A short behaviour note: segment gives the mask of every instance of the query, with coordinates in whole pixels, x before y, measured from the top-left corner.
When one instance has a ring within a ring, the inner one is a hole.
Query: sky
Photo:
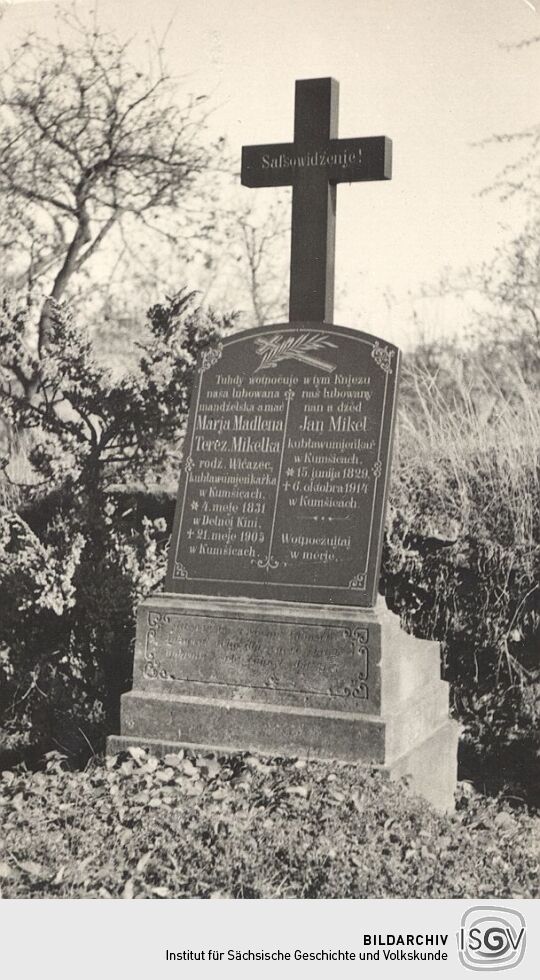
[[[416,295],[423,284],[434,282],[442,269],[488,260],[497,244],[519,230],[525,218],[520,203],[502,204],[494,194],[480,195],[516,149],[503,145],[477,145],[495,133],[513,132],[537,123],[540,103],[539,45],[516,49],[511,46],[540,33],[540,19],[533,0],[163,0],[99,0],[99,21],[123,35],[141,38],[166,35],[166,57],[187,91],[211,94],[216,106],[210,123],[216,134],[223,133],[239,159],[242,144],[292,141],[294,79],[334,75],[340,83],[340,137],[387,135],[393,139],[394,163],[392,181],[338,186],[335,322],[368,329],[398,343],[407,341],[410,294]],[[46,30],[52,19],[49,1],[11,3],[1,27],[0,48],[11,43],[30,25]],[[455,306],[434,301],[429,308],[434,330],[448,331],[457,312]],[[245,188],[245,195],[276,193]]]

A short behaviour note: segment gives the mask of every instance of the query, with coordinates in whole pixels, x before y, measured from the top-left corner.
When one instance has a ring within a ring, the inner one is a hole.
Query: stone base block
[[[422,796],[439,812],[445,813],[453,811],[456,785],[456,764],[459,727],[453,720],[446,720],[432,735],[420,744],[415,746],[400,758],[388,765],[373,762],[363,753],[363,758],[336,759],[335,753],[307,756],[313,759],[331,759],[339,764],[347,761],[380,770],[394,781],[405,777],[412,792]],[[124,735],[113,735],[107,739],[107,754],[114,755],[133,746],[143,747],[159,758],[183,748],[198,752],[214,752],[226,754],[249,749],[275,756],[275,752],[264,753],[257,747],[187,741]],[[308,754],[299,752],[301,758]],[[291,750],[288,755],[296,755]]]
[[[251,751],[270,756],[292,756],[376,765],[393,777],[411,775],[412,786],[442,810],[450,807],[457,774],[457,726],[448,721],[448,685],[440,679],[439,644],[413,638],[400,630],[399,620],[382,605],[372,609],[163,594],[146,601],[139,608],[133,690],[121,698],[121,735],[109,738],[108,752],[132,745],[148,745],[155,753],[190,746],[225,751]]]
[[[294,708],[255,702],[236,703],[222,700],[189,696],[172,696],[133,691],[123,696],[121,708],[121,733],[185,743],[207,743],[226,750],[248,750],[270,755],[286,755],[348,761],[367,761],[381,764],[398,759],[442,725],[447,720],[447,697],[445,689],[421,689],[420,696],[404,703],[400,710],[385,718],[351,712]]]
[[[427,799],[435,809],[442,813],[452,812],[455,805],[455,796],[457,776],[457,753],[460,727],[454,720],[447,719],[443,725],[424,741],[418,744],[389,766],[384,767],[391,779],[406,777],[411,790]]]

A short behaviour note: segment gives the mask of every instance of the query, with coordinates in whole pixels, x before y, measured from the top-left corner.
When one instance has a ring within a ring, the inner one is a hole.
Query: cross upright
[[[315,321],[331,323],[333,319],[336,203],[336,187],[339,182],[386,180],[391,178],[392,156],[392,141],[385,136],[353,139],[338,139],[338,118],[339,84],[333,77],[297,81],[295,91],[294,142],[242,147],[241,183],[250,187],[282,186],[293,185],[291,244],[289,318],[293,321]]]

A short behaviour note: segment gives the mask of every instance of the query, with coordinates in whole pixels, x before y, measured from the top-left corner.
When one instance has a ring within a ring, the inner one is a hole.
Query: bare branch
[[[172,243],[173,236],[162,219],[185,202],[200,175],[209,168],[210,152],[203,144],[205,128],[204,99],[179,102],[177,90],[163,64],[161,50],[154,66],[144,72],[131,62],[131,42],[122,43],[95,24],[89,26],[76,10],[56,14],[64,22],[59,37],[65,36],[66,25],[71,33],[69,43],[32,34],[21,44],[0,76],[0,211],[4,204],[12,213],[8,236],[0,244],[4,253],[10,241],[9,263],[16,281],[41,282],[55,300],[62,296],[115,228],[121,230],[129,217],[153,235],[162,235]],[[47,345],[47,303],[40,319],[39,351],[43,355]]]

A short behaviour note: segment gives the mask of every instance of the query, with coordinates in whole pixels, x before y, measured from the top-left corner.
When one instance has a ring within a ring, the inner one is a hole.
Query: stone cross
[[[392,156],[392,141],[385,136],[350,139],[337,139],[338,119],[339,83],[333,78],[297,80],[295,95],[294,142],[242,147],[241,183],[248,187],[293,186],[291,245],[289,321],[316,321],[329,323],[333,322],[336,201],[336,185],[341,182],[387,180],[391,178]]]

